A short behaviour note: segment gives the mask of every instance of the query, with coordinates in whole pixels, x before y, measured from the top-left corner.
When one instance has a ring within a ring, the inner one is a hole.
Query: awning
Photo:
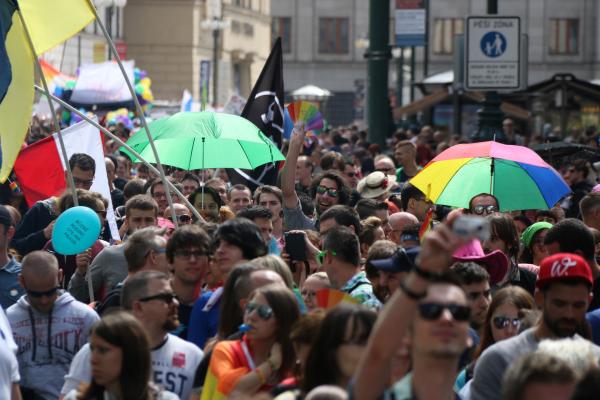
[[[413,102],[402,107],[398,107],[394,109],[393,114],[395,119],[402,119],[403,117],[412,115],[424,110],[432,107],[441,102],[446,100],[450,96],[446,88],[443,89],[433,93],[425,96]]]

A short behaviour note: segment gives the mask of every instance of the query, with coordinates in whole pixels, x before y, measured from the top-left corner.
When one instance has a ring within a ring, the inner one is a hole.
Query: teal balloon
[[[99,218],[95,211],[87,207],[77,206],[69,209],[62,213],[58,218],[55,223],[52,234],[52,244],[55,251],[60,254],[67,255],[72,255],[80,253],[92,246],[99,237],[101,229],[101,223]]]

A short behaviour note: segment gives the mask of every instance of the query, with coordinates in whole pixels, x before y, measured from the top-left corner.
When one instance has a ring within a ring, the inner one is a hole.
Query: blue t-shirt
[[[187,340],[195,344],[202,349],[203,349],[208,339],[212,338],[217,332],[220,313],[221,294],[222,294],[222,287],[214,291],[209,291],[202,294],[200,298],[196,301],[192,309],[187,332]]]
[[[0,271],[0,304],[5,310],[17,302],[16,301],[25,293],[25,290],[18,281],[18,276],[21,271],[21,264],[11,257],[8,262]]]

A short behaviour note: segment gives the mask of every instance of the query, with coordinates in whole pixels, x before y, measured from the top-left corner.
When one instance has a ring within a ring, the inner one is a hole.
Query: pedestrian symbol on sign
[[[501,56],[506,50],[507,46],[507,42],[506,37],[501,33],[496,31],[492,31],[486,33],[482,38],[480,43],[481,51],[488,57],[495,58]]]

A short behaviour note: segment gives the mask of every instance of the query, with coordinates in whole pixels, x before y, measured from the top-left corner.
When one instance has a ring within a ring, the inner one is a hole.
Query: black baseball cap
[[[418,246],[407,249],[399,247],[391,257],[386,259],[372,260],[370,262],[376,269],[388,272],[410,272],[415,266],[415,261],[420,252],[420,247]]]

